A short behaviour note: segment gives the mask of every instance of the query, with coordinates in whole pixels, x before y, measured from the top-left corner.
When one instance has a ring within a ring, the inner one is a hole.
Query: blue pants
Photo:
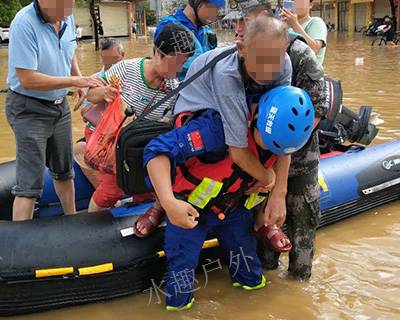
[[[179,308],[183,307],[191,301],[193,297],[194,285],[194,272],[198,264],[199,256],[201,252],[203,244],[209,231],[213,230],[216,234],[222,248],[227,256],[231,278],[233,282],[252,287],[259,285],[262,280],[262,267],[256,252],[256,239],[252,233],[253,223],[252,212],[241,207],[227,214],[225,220],[219,220],[216,214],[212,212],[201,214],[198,225],[193,229],[184,229],[171,224],[167,219],[167,225],[165,235],[165,251],[169,263],[167,285],[167,306]]]

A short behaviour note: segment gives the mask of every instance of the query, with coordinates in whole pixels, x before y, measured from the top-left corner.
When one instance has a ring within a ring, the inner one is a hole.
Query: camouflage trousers
[[[286,232],[292,244],[292,248],[289,254],[289,266],[288,270],[290,275],[299,280],[306,280],[310,278],[311,274],[315,243],[315,235],[320,219],[320,193],[318,181],[318,170],[316,169],[304,175],[289,178],[288,183],[288,190],[286,198],[287,213],[286,222]],[[265,269],[276,269],[279,264],[279,258],[280,254],[274,251],[272,247],[259,242],[259,255]]]

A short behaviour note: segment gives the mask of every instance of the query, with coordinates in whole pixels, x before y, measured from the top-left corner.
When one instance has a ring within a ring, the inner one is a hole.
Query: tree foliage
[[[76,0],[75,3],[78,4],[82,4],[80,5],[90,2],[90,0]]]
[[[19,10],[32,2],[32,0],[0,0],[0,26],[5,27],[6,27],[10,26],[11,22]],[[86,0],[76,0],[77,5],[78,4],[83,4],[89,2]]]
[[[144,9],[146,13],[146,19],[147,25],[151,26],[155,26],[156,24],[156,15],[154,10],[150,10],[150,1],[144,1],[139,3],[138,8]]]
[[[32,2],[32,0],[0,0],[0,26],[4,27],[8,27],[15,16],[20,9],[26,6]]]
[[[186,0],[162,0],[161,3],[162,6],[161,11],[161,15],[164,16],[171,14],[172,14],[177,10],[175,9],[181,8],[185,6],[187,2]]]

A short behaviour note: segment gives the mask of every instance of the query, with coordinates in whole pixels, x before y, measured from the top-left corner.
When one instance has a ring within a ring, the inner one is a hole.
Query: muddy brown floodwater
[[[318,231],[316,254],[312,279],[304,284],[286,279],[287,260],[285,256],[278,270],[265,273],[269,281],[267,289],[249,293],[231,287],[226,270],[210,273],[207,287],[196,292],[197,303],[191,311],[171,314],[164,311],[163,304],[156,304],[156,298],[149,303],[149,294],[143,294],[101,303],[18,317],[25,320],[70,319],[203,319],[347,319],[365,320],[370,319],[400,319],[400,202],[394,202]],[[400,138],[400,85],[399,81],[400,67],[400,48],[370,47],[370,40],[357,35],[353,37],[331,34],[325,63],[327,75],[342,80],[344,91],[344,104],[358,110],[360,105],[372,105],[385,121],[380,127],[380,133],[373,143],[379,143]],[[0,162],[13,159],[15,155],[15,142],[4,115],[5,94],[0,94]],[[80,46],[77,52],[83,73],[92,74],[100,68],[100,61],[91,44],[85,43]],[[124,41],[128,58],[151,54],[151,41],[144,39]],[[6,88],[7,48],[0,48],[0,89]],[[73,132],[75,138],[82,137],[83,127],[79,114],[74,113]],[[361,65],[355,65],[355,58],[362,58]],[[233,36],[225,34],[226,42]]]

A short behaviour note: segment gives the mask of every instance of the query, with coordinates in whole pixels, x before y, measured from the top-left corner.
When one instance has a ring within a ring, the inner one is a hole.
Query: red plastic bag
[[[116,99],[108,105],[101,119],[94,132],[87,143],[85,155],[85,162],[93,168],[103,173],[114,174],[116,173],[116,149],[115,151],[118,136],[122,127],[125,117],[122,112],[121,107],[121,99],[120,94],[117,94]]]

